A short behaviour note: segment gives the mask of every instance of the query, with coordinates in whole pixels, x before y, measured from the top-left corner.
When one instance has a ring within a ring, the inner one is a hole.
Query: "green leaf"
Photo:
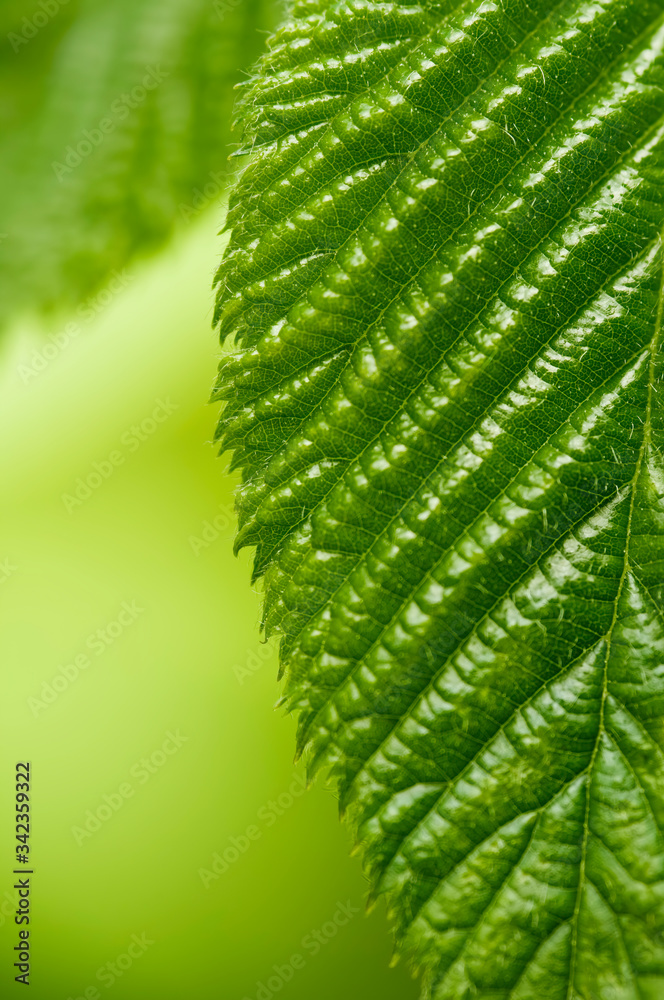
[[[243,66],[252,62],[262,44],[257,27],[273,25],[274,5],[270,0],[68,0],[46,0],[31,7],[9,0],[1,12],[0,78],[4,96],[0,109],[0,275],[0,320],[19,308],[70,307],[97,290],[114,269],[121,269],[138,254],[158,248],[175,227],[196,218],[204,207],[219,203],[226,181],[234,84],[241,78]]]
[[[661,338],[664,200],[664,2],[660,0],[436,0],[420,5],[343,0],[296,4],[263,58],[244,108],[252,159],[231,199],[231,238],[219,274],[218,324],[239,348],[221,365],[217,396],[226,400],[218,437],[242,471],[238,546],[256,546],[255,574],[266,576],[265,629],[281,635],[286,706],[299,712],[299,751],[306,750],[312,772],[330,766],[364,851],[373,896],[386,895],[398,944],[425,971],[425,995],[441,1000],[657,1000],[664,994],[664,410]]]

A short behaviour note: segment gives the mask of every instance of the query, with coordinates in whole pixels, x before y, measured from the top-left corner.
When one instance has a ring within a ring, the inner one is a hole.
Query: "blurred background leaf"
[[[275,0],[36,0],[29,6],[14,0],[5,0],[0,6],[0,311],[0,325],[16,312],[72,308],[101,286],[108,275],[138,255],[160,247],[178,224],[186,224],[221,193],[230,145],[234,88],[261,49],[263,30],[269,30],[280,14]]]
[[[113,984],[113,1000],[257,1000],[297,952],[307,963],[288,981],[277,979],[280,1000],[336,1000],[339,996],[410,1000],[420,991],[403,966],[388,971],[390,944],[383,913],[357,914],[347,928],[331,923],[340,901],[362,911],[366,884],[328,792],[319,785],[261,826],[261,838],[207,888],[200,875],[292,784],[292,728],[274,712],[276,652],[258,641],[259,598],[247,585],[248,559],[232,557],[234,477],[228,476],[211,446],[217,415],[206,403],[220,348],[212,326],[214,261],[222,253],[223,190],[235,85],[262,46],[261,31],[281,16],[272,1],[128,0],[0,0],[0,322],[10,320],[0,343],[0,660],[5,666],[0,702],[7,706],[0,735],[0,756],[8,767],[29,755],[34,770],[34,855],[40,886],[35,900],[33,990],[39,1000],[77,1000],[106,994],[98,973],[124,953],[133,934],[147,933],[155,945]],[[177,727],[189,740],[180,754],[144,786],[91,840],[78,844],[71,830]],[[115,614],[123,601],[136,599],[145,610],[133,628],[43,712],[30,702]],[[0,952],[10,955],[15,944],[15,878],[6,866],[0,879]],[[83,484],[118,446],[127,458],[80,506],[68,507],[64,498]],[[53,168],[108,116],[114,129],[59,181]],[[112,110],[145,76],[148,65],[169,75],[122,120]],[[158,398],[177,404],[176,411],[135,449],[124,436],[149,419]],[[13,784],[0,780],[0,816],[11,816]],[[6,821],[0,831],[0,854],[9,858],[14,830]],[[319,953],[304,944],[320,928],[325,938]],[[5,975],[2,998],[22,991]],[[108,278],[134,258],[123,282]],[[149,260],[134,259],[161,245]]]

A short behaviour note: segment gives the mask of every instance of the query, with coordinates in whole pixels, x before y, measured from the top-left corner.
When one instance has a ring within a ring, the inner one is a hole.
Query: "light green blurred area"
[[[2,663],[0,916],[0,996],[23,996],[10,965],[17,937],[12,901],[14,764],[29,758],[33,771],[32,987],[33,1000],[74,1000],[96,985],[100,996],[168,1000],[268,1000],[273,995],[295,1000],[415,999],[417,988],[404,966],[388,969],[391,945],[383,912],[364,915],[365,883],[331,793],[319,786],[300,796],[292,797],[294,722],[273,709],[278,693],[275,650],[262,646],[258,630],[260,597],[249,585],[249,559],[232,557],[232,481],[210,445],[216,413],[206,402],[219,351],[211,327],[211,275],[220,251],[217,208],[157,260],[127,273],[124,286],[92,320],[67,316],[44,332],[22,327],[4,342],[0,378],[0,565],[0,659]],[[133,933],[155,942],[113,981],[97,978],[98,970],[125,953]],[[124,460],[78,506],[64,501],[99,468],[105,471],[112,451]],[[104,796],[123,803],[79,844],[71,831],[104,804]],[[215,851],[235,861],[205,889],[199,869],[210,870]],[[332,936],[338,904],[349,902],[360,911]],[[125,601],[141,609],[122,630],[113,625]],[[317,955],[302,940],[323,924],[328,928]],[[61,670],[84,653],[91,663],[72,680]],[[160,751],[169,731],[187,737],[175,754]],[[73,320],[80,332],[61,347],[51,339]],[[162,422],[151,421],[158,400],[178,407]],[[110,626],[110,644],[97,654],[93,634]],[[246,828],[258,828],[247,850],[228,851],[232,837],[244,848]],[[275,964],[284,973],[278,989],[258,990],[274,976]],[[303,957],[289,983],[284,968],[297,952]],[[132,425],[142,427],[143,440],[134,449]],[[149,776],[140,761],[155,754]],[[118,796],[122,783],[131,785],[131,797]]]

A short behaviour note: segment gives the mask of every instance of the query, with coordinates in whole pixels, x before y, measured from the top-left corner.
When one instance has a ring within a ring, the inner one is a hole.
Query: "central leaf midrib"
[[[519,813],[474,844],[469,854],[459,860],[445,877],[447,879],[465,862],[470,854],[483,846],[487,840],[494,836],[502,829],[518,819],[531,815],[537,817],[526,847],[513,867],[512,872],[523,860],[532,844],[538,830],[540,818],[545,811],[577,781],[587,773],[589,764],[569,780],[565,782],[548,797],[537,809]],[[469,937],[452,960],[450,966],[456,963],[479,928],[487,913],[494,904],[499,894],[508,881],[509,876],[497,886],[486,906],[479,915],[476,924],[469,930]],[[431,891],[418,909],[413,919],[408,921],[405,927],[410,928],[427,904],[435,894],[440,886],[440,881]],[[509,987],[510,995],[516,987],[520,979],[530,963],[529,957],[524,967],[519,974],[518,980]],[[553,933],[570,918],[561,919],[552,932]]]
[[[594,765],[604,730],[604,710],[608,689],[607,679],[612,637],[618,618],[618,609],[629,567],[629,546],[631,523],[637,487],[648,442],[654,379],[653,367],[656,352],[659,348],[664,304],[664,273],[663,269],[655,333],[648,348],[650,359],[650,373],[648,383],[648,401],[641,442],[634,475],[629,486],[630,504],[625,536],[625,552],[621,574],[613,604],[613,614],[609,628],[602,641],[606,643],[606,652],[603,660],[602,693],[596,739],[588,766],[572,778],[572,782],[584,772],[588,775],[586,794],[586,814],[584,822],[584,836],[581,853],[579,882],[575,912],[572,917],[573,927],[573,943],[575,947],[579,910],[585,873],[585,865],[589,828],[590,806],[590,790]],[[538,692],[534,693],[509,716],[454,778],[446,782],[446,786],[426,814],[418,820],[397,844],[384,868],[385,872],[404,846],[420,829],[437,808],[448,789],[456,783],[485,749],[514,717]],[[435,887],[423,899],[415,912],[415,917],[435,892]],[[561,673],[570,669],[573,664],[566,664]],[[556,677],[549,679],[541,686],[541,690]],[[570,970],[570,984],[573,984],[573,972]],[[403,715],[392,731],[404,720]],[[552,543],[552,547],[558,543],[559,538]],[[585,520],[586,514],[579,521]],[[660,237],[660,251],[662,242]]]
[[[567,1000],[573,1000],[578,952],[578,928],[581,903],[586,876],[586,866],[591,814],[591,795],[594,766],[603,735],[607,732],[605,725],[605,706],[608,692],[612,637],[618,622],[620,604],[626,579],[630,570],[630,553],[631,531],[637,491],[652,430],[652,400],[655,377],[656,356],[660,349],[660,344],[664,306],[664,255],[662,251],[662,235],[659,240],[662,274],[658,299],[654,333],[649,348],[650,359],[646,409],[642,432],[642,438],[634,474],[630,487],[630,503],[626,527],[625,546],[622,571],[614,603],[612,622],[606,638],[606,651],[604,659],[602,683],[602,696],[597,737],[590,763],[586,788],[586,806],[577,898],[573,920],[572,955],[570,965],[570,978]]]

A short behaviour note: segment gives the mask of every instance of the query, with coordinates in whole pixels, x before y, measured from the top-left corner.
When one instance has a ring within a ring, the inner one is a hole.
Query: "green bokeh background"
[[[24,987],[13,982],[13,947],[17,941],[12,902],[14,764],[29,758],[33,771],[32,997],[36,1000],[75,1000],[96,986],[101,997],[170,1000],[315,1000],[414,1000],[419,990],[402,964],[390,970],[391,941],[383,911],[364,914],[365,883],[332,794],[319,784],[295,800],[271,826],[257,818],[293,781],[294,721],[276,711],[276,651],[262,646],[258,630],[260,596],[249,584],[249,557],[232,557],[233,524],[227,519],[235,481],[210,445],[216,413],[206,402],[219,352],[211,321],[211,279],[222,245],[217,233],[223,211],[216,205],[156,259],[128,269],[126,286],[90,320],[74,317],[81,331],[33,377],[25,369],[72,317],[62,316],[42,328],[19,322],[3,342],[0,375],[0,559],[14,568],[0,581],[0,661],[3,665],[0,790],[0,997],[23,996]],[[254,823],[260,837],[206,889],[198,872]],[[127,780],[135,793],[79,846],[71,831]],[[117,449],[126,459],[84,502],[68,512],[63,498]],[[350,902],[361,911],[313,956],[302,947],[303,937],[332,920],[339,902]],[[99,656],[87,646],[88,637],[115,620],[124,601],[145,609]],[[133,933],[155,942],[109,987],[96,978],[98,969],[125,953]],[[159,398],[178,407],[134,452],[122,441],[125,431],[149,418]],[[143,783],[131,769],[160,748],[168,731],[179,731],[188,740]],[[44,708],[34,706],[65,665],[86,651],[92,663]],[[260,994],[258,985],[299,951],[306,963],[280,990]]]

